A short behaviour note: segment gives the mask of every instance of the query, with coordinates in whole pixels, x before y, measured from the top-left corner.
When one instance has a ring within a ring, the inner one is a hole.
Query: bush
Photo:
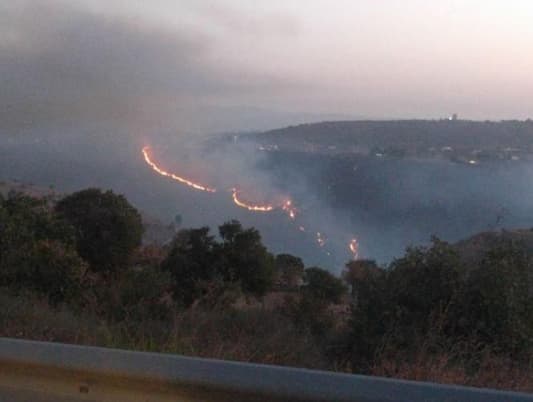
[[[173,281],[173,293],[176,300],[186,306],[190,306],[193,302],[206,294],[211,283],[219,283],[238,284],[243,293],[256,296],[262,296],[268,290],[272,289],[274,272],[273,258],[263,245],[258,231],[252,228],[244,230],[238,221],[231,221],[220,226],[219,231],[223,242],[219,243],[209,233],[209,228],[190,229],[180,231],[174,239],[167,256],[162,263],[162,268],[171,274]]]
[[[302,287],[302,292],[305,297],[321,304],[340,303],[342,296],[346,294],[347,289],[342,280],[336,277],[329,272],[321,268],[315,267],[305,269],[304,274],[304,283]]]
[[[56,206],[56,211],[70,223],[76,230],[76,243],[78,254],[90,264],[91,270],[110,274],[127,267],[129,261],[133,251],[141,244],[143,229],[141,217],[138,211],[121,195],[117,195],[111,191],[102,192],[98,189],[86,189],[72,194],[62,199]]]
[[[128,270],[116,285],[119,290],[118,316],[117,318],[138,321],[163,320],[168,319],[172,310],[172,304],[167,296],[169,295],[171,284],[170,275],[157,268],[147,267],[145,268]]]
[[[222,239],[219,257],[222,263],[220,270],[224,280],[232,282],[240,282],[243,292],[256,296],[263,296],[266,292],[272,288],[274,280],[274,259],[262,243],[260,233],[255,228],[243,229],[238,221],[234,220],[224,224],[219,227],[219,233]]]
[[[352,288],[352,297],[351,314],[348,332],[348,338],[343,341],[348,344],[348,350],[343,353],[352,358],[351,366],[361,371],[367,372],[372,364],[377,350],[380,346],[387,331],[387,320],[391,319],[386,317],[387,307],[385,287],[386,271],[377,267],[374,261],[366,260],[358,260],[347,263],[343,276]]]
[[[303,281],[304,269],[303,261],[298,257],[288,254],[278,254],[275,259],[275,272],[278,286],[282,289],[291,290],[297,290]]]
[[[527,350],[533,350],[533,291],[531,287],[533,276],[533,265],[530,258],[522,248],[510,244],[499,246],[489,251],[478,265],[469,275],[459,295],[453,310],[453,329],[456,336],[465,336],[474,337],[484,344],[490,344],[496,346],[501,350],[516,353],[520,355]]]
[[[409,248],[403,257],[395,260],[390,264],[386,280],[386,289],[387,303],[390,310],[389,319],[394,323],[397,330],[407,343],[417,331],[426,332],[435,316],[447,310],[460,288],[463,269],[457,252],[448,244],[433,237],[431,247]]]
[[[175,300],[186,306],[190,306],[193,302],[204,294],[206,290],[204,284],[215,279],[218,274],[218,263],[216,253],[216,243],[213,236],[209,235],[209,228],[205,228],[181,230],[174,238],[167,256],[161,265],[163,270],[169,273],[173,281],[172,289]]]
[[[55,305],[64,301],[73,302],[78,302],[81,291],[81,277],[86,269],[86,265],[77,254],[74,248],[74,241],[73,228],[53,214],[46,201],[14,193],[7,198],[0,201],[0,286],[6,286],[18,291],[28,289],[48,297],[50,303]]]

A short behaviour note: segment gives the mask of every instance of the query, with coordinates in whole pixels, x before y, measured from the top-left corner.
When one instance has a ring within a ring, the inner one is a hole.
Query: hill
[[[533,153],[533,120],[517,121],[485,122],[461,120],[392,120],[390,121],[341,121],[299,125],[246,136],[245,138],[260,142],[266,150],[298,150],[310,152],[343,153],[371,153],[390,154],[394,156],[433,156],[440,154],[478,155],[482,158],[510,158]]]

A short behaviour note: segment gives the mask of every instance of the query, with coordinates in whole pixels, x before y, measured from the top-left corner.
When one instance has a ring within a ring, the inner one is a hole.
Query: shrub
[[[102,192],[98,189],[88,189],[71,194],[59,201],[56,206],[56,211],[70,223],[76,230],[76,244],[79,255],[89,263],[92,270],[96,272],[113,273],[126,267],[133,252],[141,243],[143,228],[140,214],[127,200],[124,196],[115,194],[111,191]]]

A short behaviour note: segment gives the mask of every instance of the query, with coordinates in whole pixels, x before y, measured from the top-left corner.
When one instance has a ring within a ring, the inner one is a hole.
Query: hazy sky
[[[122,121],[138,127],[166,127],[183,123],[192,131],[237,128],[255,124],[251,116],[275,116],[271,113],[333,115],[378,118],[439,117],[456,112],[463,117],[478,119],[525,118],[533,116],[533,0],[256,0],[209,1],[205,0],[69,0],[0,0],[0,130],[4,131],[57,122]],[[218,119],[221,110],[226,119]]]

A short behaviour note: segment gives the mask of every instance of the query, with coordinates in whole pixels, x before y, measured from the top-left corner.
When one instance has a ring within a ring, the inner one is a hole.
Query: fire
[[[212,188],[193,182],[182,177],[178,176],[173,173],[168,172],[160,168],[156,163],[152,161],[148,153],[149,147],[145,146],[142,150],[143,155],[146,162],[154,171],[163,176],[167,177],[198,190],[214,193],[217,189]]]
[[[349,248],[352,254],[354,260],[358,259],[359,253],[359,244],[357,239],[355,238],[353,238],[349,243]]]
[[[296,217],[296,210],[293,206],[292,208],[292,201],[290,200],[288,200],[283,203],[282,207],[281,207],[283,211],[287,212],[288,215],[290,219],[294,220]]]
[[[292,200],[288,199],[281,203],[275,205],[269,204],[250,204],[244,201],[239,198],[239,190],[235,187],[231,188],[233,202],[240,207],[255,212],[269,212],[275,209],[282,209],[292,221],[296,220],[296,215],[298,211],[293,205]],[[195,189],[212,193],[216,192],[216,189],[199,184],[162,169],[150,158],[149,151],[150,147],[145,145],[142,150],[145,162],[156,172],[161,175],[172,179]],[[349,243],[348,246],[354,260],[359,258],[359,244],[357,238],[352,238]],[[327,239],[325,235],[320,232],[316,232],[316,240],[321,249],[326,245]],[[305,233],[307,229],[302,225],[298,226],[299,231]],[[326,251],[327,255],[331,255],[330,251]]]
[[[251,211],[260,212],[269,212],[273,210],[275,208],[271,205],[255,205],[244,202],[238,198],[238,191],[235,187],[231,189],[232,193],[232,197],[235,204],[240,207],[245,208]]]
[[[326,245],[326,240],[322,233],[318,232],[316,234],[317,242],[320,247],[324,247],[325,243]]]

